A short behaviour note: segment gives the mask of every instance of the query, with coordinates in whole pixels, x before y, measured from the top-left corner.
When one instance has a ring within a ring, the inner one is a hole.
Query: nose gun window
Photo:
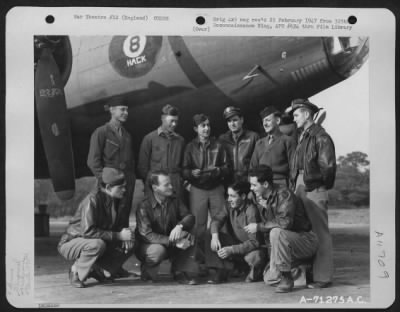
[[[334,55],[345,52],[349,53],[351,52],[358,47],[363,43],[364,39],[360,37],[334,37],[333,40],[333,45],[331,51],[332,55]]]
[[[348,77],[355,73],[365,62],[368,58],[369,52],[369,41],[368,37],[331,37],[324,40],[327,51],[328,58],[334,70],[340,75],[344,77]]]
[[[343,51],[348,52],[350,52],[358,47],[363,41],[363,39],[359,37],[338,37],[339,41],[342,47]]]

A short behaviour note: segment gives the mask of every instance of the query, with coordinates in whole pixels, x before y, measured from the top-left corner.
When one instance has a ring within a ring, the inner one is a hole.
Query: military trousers
[[[141,262],[141,266],[142,274],[147,273],[152,279],[156,279],[157,274],[159,270],[159,266],[163,260],[169,259],[171,262],[171,273],[184,272],[194,274],[198,274],[199,270],[198,265],[194,258],[195,249],[193,245],[185,250],[173,246],[167,247],[160,244],[151,244],[140,242],[137,246],[136,253],[137,257]]]
[[[289,187],[289,182],[288,178],[274,178],[273,181],[274,184],[280,185],[284,186]]]
[[[204,262],[205,242],[205,237],[207,232],[208,218],[208,213],[210,212],[211,219],[223,209],[224,209],[225,200],[224,197],[224,188],[222,184],[210,190],[206,190],[191,186],[189,200],[190,204],[190,209],[191,213],[195,216],[195,226],[192,232],[195,236],[196,258],[199,262]]]
[[[136,178],[135,174],[127,172],[124,172],[126,181],[126,190],[124,195],[120,202],[120,207],[123,209],[119,210],[123,212],[124,227],[129,227],[129,219],[132,208],[132,203],[134,191],[135,190]]]
[[[205,259],[207,268],[224,269],[229,271],[235,268],[239,268],[243,267],[243,261],[251,269],[248,275],[250,279],[255,281],[262,279],[262,274],[267,262],[267,252],[266,248],[259,248],[251,251],[245,254],[235,254],[225,259],[221,259],[218,255],[216,251],[211,251],[211,240],[212,236],[208,232],[205,247]],[[219,232],[219,239],[222,247],[235,245],[240,243],[239,241],[234,239],[229,233]]]
[[[303,192],[301,186],[304,185],[303,175],[299,174],[296,183],[296,194],[303,200],[304,207],[312,225],[313,232],[317,235],[319,242],[319,246],[313,264],[313,278],[314,282],[321,282],[323,283],[332,282],[334,269],[333,260],[333,249],[332,238],[329,230],[328,217],[328,192],[324,189],[316,189],[310,192]]]
[[[122,242],[114,243],[107,243],[101,239],[92,239],[77,237],[58,246],[59,253],[67,260],[75,260],[74,265],[77,271],[80,280],[84,281],[90,272],[94,264],[95,264],[107,271],[112,275],[116,273],[116,272],[122,265],[133,253],[133,248],[130,252],[125,253],[120,246]]]
[[[272,229],[269,234],[270,244],[270,256],[269,269],[264,278],[265,282],[269,284],[279,280],[281,272],[290,272],[292,268],[304,261],[308,260],[314,256],[318,248],[318,240],[316,234],[311,231],[307,232],[295,232],[276,227]]]

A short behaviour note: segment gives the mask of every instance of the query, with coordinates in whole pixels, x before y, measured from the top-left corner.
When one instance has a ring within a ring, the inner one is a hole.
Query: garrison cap
[[[117,169],[108,167],[106,167],[103,169],[102,176],[102,180],[104,184],[117,185],[122,185],[125,181],[125,177],[123,172]]]
[[[179,110],[175,107],[169,104],[165,105],[162,109],[162,113],[163,115],[178,116],[179,112]]]
[[[277,110],[274,106],[268,106],[264,108],[260,113],[261,120],[262,119],[263,119],[268,116],[272,114],[278,114],[280,117],[281,113],[281,112]]]
[[[203,114],[197,114],[193,116],[193,123],[195,127],[196,127],[203,122],[210,119],[209,118],[207,115]]]
[[[127,99],[123,97],[119,96],[112,96],[107,103],[108,108],[109,107],[124,106],[128,106],[127,101]]]
[[[308,99],[295,99],[291,102],[291,106],[286,109],[285,112],[289,114],[293,114],[294,111],[300,108],[304,108],[309,110],[314,114],[323,108],[318,108],[315,104],[311,103]]]
[[[232,117],[236,115],[240,117],[242,116],[240,108],[235,107],[231,106],[230,106],[226,108],[225,109],[223,113],[223,117],[227,120]]]

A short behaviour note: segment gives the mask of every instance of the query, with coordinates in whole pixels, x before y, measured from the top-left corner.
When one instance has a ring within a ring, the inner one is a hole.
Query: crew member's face
[[[194,127],[195,132],[197,133],[200,138],[209,138],[211,130],[211,129],[210,125],[209,120],[205,120],[205,121],[199,124],[198,126]]]
[[[128,116],[128,107],[126,106],[115,106],[110,108],[111,115],[113,119],[117,120],[123,123],[124,122],[127,120]]]
[[[154,192],[162,196],[167,197],[171,196],[173,193],[173,188],[170,177],[168,176],[163,175],[159,175],[158,178],[159,185],[153,185],[153,188]]]
[[[109,195],[114,198],[120,199],[123,198],[124,195],[126,191],[126,183],[123,183],[125,184],[110,186],[108,187]]]
[[[308,116],[309,114],[309,112],[305,110],[301,109],[298,109],[294,111],[293,115],[294,121],[296,124],[298,128],[300,128],[304,127],[305,124]]]
[[[266,188],[267,188],[265,184],[268,183],[261,183],[259,182],[257,177],[252,177],[251,175],[249,179],[250,185],[250,189],[255,193],[256,197],[261,197],[265,192]]]
[[[178,120],[179,118],[178,116],[164,115],[162,117],[162,125],[163,129],[169,132],[174,132],[178,124]]]
[[[227,196],[228,194],[228,196],[227,200],[230,205],[231,208],[234,209],[241,207],[244,201],[244,198],[241,197],[236,191],[231,188],[228,188]],[[244,195],[242,196],[244,197]]]
[[[243,117],[240,117],[236,115],[228,119],[227,123],[229,128],[231,132],[236,133],[241,131],[243,127]]]
[[[275,117],[274,114],[270,114],[263,119],[263,125],[264,129],[267,134],[273,133],[279,126],[280,122],[280,118],[279,117]]]

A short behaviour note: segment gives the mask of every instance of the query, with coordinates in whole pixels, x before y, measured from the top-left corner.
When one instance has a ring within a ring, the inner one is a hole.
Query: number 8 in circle
[[[129,36],[124,40],[123,47],[123,51],[126,56],[130,58],[135,58],[141,55],[144,50],[146,43],[146,36],[141,35],[137,35],[135,36]]]

